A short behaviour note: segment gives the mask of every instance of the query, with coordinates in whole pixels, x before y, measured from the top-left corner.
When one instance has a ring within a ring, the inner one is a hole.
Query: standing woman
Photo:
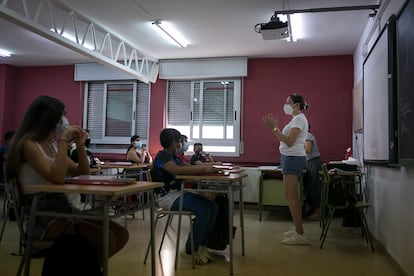
[[[89,164],[84,144],[87,137],[86,131],[77,126],[69,126],[65,115],[65,106],[60,100],[47,96],[41,96],[33,101],[25,115],[22,122],[13,139],[6,164],[6,175],[8,179],[16,179],[20,189],[25,186],[37,184],[60,185],[64,183],[65,177],[69,175],[74,176],[84,174],[89,174]],[[66,219],[55,219],[48,217],[36,217],[33,238],[43,240],[53,240],[60,236],[66,226]],[[94,248],[100,262],[102,261],[102,221],[87,221],[81,220],[78,225],[82,234],[87,238]],[[72,212],[73,207],[65,194],[52,193],[39,198],[38,209],[42,211]],[[127,242],[129,235],[127,230],[118,224],[111,221],[109,225],[109,257],[120,250]],[[23,213],[24,225],[27,231],[30,214],[31,204],[35,194],[24,193],[22,201],[25,206]],[[77,146],[79,163],[72,162],[67,153],[68,144],[73,141]]]
[[[302,222],[302,205],[298,193],[298,182],[306,163],[305,140],[308,130],[308,120],[302,112],[309,107],[301,95],[294,93],[287,98],[283,108],[285,114],[293,117],[290,121],[281,131],[278,125],[278,119],[274,114],[269,113],[263,117],[263,123],[272,130],[276,137],[280,142],[279,150],[281,155],[281,162],[285,195],[288,202],[290,211],[295,227],[284,233],[283,244],[292,245],[307,245],[309,243],[304,233]]]

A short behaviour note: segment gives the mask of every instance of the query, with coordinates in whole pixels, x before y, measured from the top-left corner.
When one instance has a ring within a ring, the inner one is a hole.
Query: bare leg
[[[288,202],[289,208],[294,224],[295,224],[296,232],[301,235],[304,233],[302,223],[302,205],[299,199],[298,190],[298,176],[291,174],[284,174],[283,177],[284,188],[285,192],[285,196]]]

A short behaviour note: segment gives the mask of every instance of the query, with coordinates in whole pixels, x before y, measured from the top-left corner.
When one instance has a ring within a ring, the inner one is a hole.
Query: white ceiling
[[[60,0],[66,5],[130,43],[147,54],[157,59],[169,59],[240,56],[252,57],[287,57],[353,54],[359,39],[368,21],[371,10],[306,13],[301,14],[304,36],[294,43],[283,40],[263,40],[261,34],[254,32],[254,26],[259,23],[268,23],[275,10],[285,10],[370,5],[378,4],[378,0],[349,0],[345,1],[327,0],[211,0]],[[90,61],[92,60],[45,39],[0,17],[0,47],[14,53],[10,58],[0,58],[0,64],[8,64],[16,66],[29,66],[64,65]],[[167,41],[148,24],[155,19],[167,20],[175,25],[190,44],[187,48],[180,48]]]

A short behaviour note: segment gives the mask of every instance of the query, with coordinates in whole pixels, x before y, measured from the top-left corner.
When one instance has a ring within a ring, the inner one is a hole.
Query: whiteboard
[[[387,27],[385,27],[363,64],[363,138],[364,162],[388,162],[389,158],[389,135],[390,131],[389,126],[389,82],[392,77],[389,73],[388,34]]]

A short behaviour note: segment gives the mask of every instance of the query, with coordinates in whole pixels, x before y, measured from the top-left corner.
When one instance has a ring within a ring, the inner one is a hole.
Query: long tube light
[[[161,22],[161,20],[156,20],[152,22],[152,25],[156,27],[165,35],[179,47],[183,47],[183,48],[188,46],[188,44],[178,33],[178,32],[172,29],[171,26],[167,26],[166,24]]]
[[[10,52],[3,49],[0,49],[0,57],[10,57],[11,55],[11,53]]]

